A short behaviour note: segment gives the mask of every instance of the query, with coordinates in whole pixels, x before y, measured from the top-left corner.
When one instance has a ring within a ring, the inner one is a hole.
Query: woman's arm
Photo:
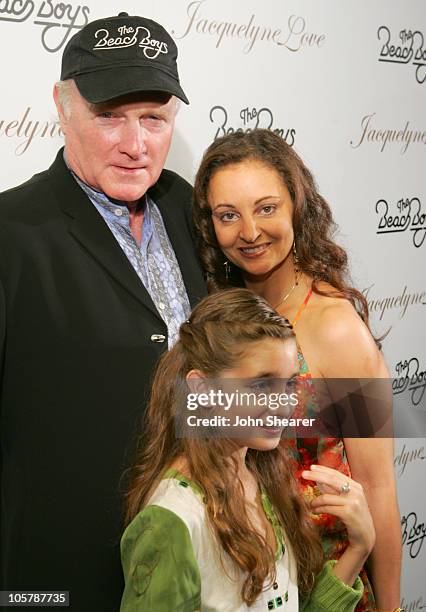
[[[400,606],[401,540],[401,531],[394,470],[393,438],[364,438],[346,437],[344,442],[352,477],[362,485],[373,519],[376,532],[376,543],[369,560],[374,593],[378,608],[385,611],[392,610]],[[392,394],[389,381],[389,374],[381,354],[378,350],[367,328],[356,314],[352,315],[345,309],[331,308],[324,314],[318,343],[321,347],[321,372],[324,378],[371,379],[382,379],[377,381],[382,403],[388,404],[387,411],[391,417]]]
[[[377,607],[387,612],[396,608],[400,605],[400,577],[402,552],[400,519],[397,498],[393,462],[393,439],[345,439],[345,446],[353,478],[362,483],[374,522],[376,533],[376,543],[369,560],[369,565]]]

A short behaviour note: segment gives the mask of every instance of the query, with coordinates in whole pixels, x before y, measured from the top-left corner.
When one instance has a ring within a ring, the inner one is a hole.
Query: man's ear
[[[59,93],[57,84],[55,84],[53,91],[53,96],[57,111],[61,127],[62,134],[66,134],[66,129],[67,123],[66,114],[62,105]]]
[[[201,370],[193,369],[188,372],[186,376],[186,380],[191,392],[200,394],[207,391],[207,383],[205,374]]]

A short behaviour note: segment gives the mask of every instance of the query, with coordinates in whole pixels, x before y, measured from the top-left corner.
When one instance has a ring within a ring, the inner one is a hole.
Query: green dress
[[[276,578],[273,585],[267,586],[250,608],[241,600],[241,589],[244,575],[224,553],[220,555],[215,537],[208,526],[201,490],[197,485],[174,470],[169,470],[146,506],[134,519],[127,528],[122,538],[121,549],[125,586],[120,612],[195,612],[257,612],[269,610],[316,612],[353,612],[362,592],[362,583],[358,577],[353,588],[341,582],[331,570],[335,561],[328,561],[318,578],[309,600],[298,604],[297,581],[294,561],[278,520],[266,493],[261,494],[264,511],[274,530],[277,543],[276,560]]]

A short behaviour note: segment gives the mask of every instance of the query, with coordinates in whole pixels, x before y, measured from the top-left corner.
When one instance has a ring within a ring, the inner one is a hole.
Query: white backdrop
[[[64,4],[55,0],[0,0],[1,101],[0,106],[0,190],[12,187],[49,166],[62,142],[51,94],[53,83],[59,78],[61,53],[69,37],[90,20],[124,11],[152,18],[163,24],[178,43],[181,83],[192,104],[181,106],[168,166],[192,181],[201,154],[213,138],[235,128],[267,127],[277,130],[300,153],[314,173],[324,196],[331,204],[340,228],[339,241],[349,250],[355,283],[364,291],[369,302],[374,331],[379,334],[391,328],[383,347],[391,374],[413,389],[406,407],[408,417],[426,386],[426,282],[423,269],[426,249],[426,191],[424,182],[426,149],[426,2],[418,0],[403,4],[397,0],[356,1],[326,0],[233,0],[126,0]],[[396,440],[395,463],[404,535],[403,598],[408,610],[426,609],[426,548],[423,544],[426,532],[425,438]]]

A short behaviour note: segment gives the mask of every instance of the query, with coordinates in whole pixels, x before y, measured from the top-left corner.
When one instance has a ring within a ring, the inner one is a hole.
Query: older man
[[[176,339],[179,326],[204,292],[203,278],[193,248],[189,209],[191,188],[181,177],[163,168],[170,145],[179,98],[188,102],[178,80],[176,44],[159,23],[125,14],[90,23],[70,40],[63,54],[61,81],[55,86],[54,95],[65,137],[65,148],[59,152],[51,167],[22,185],[0,195],[0,388],[2,477],[1,486],[1,589],[15,591],[69,591],[70,609],[80,612],[117,612],[123,584],[118,550],[121,524],[120,479],[132,449],[131,443],[139,424],[153,366],[162,352]]]

